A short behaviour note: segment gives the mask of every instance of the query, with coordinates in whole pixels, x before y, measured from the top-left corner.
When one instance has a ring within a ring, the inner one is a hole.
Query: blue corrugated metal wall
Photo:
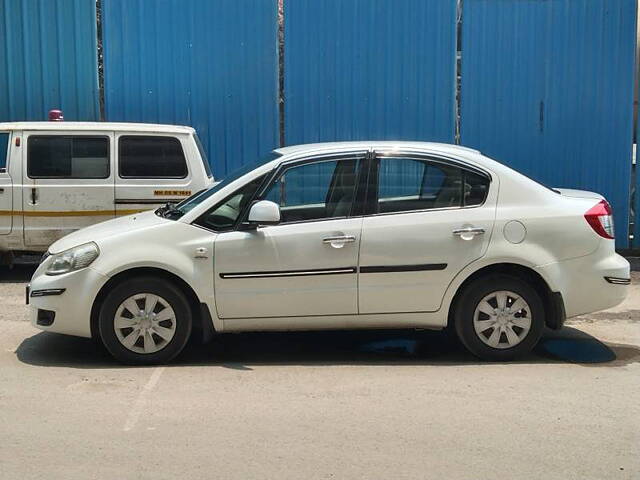
[[[627,246],[631,152],[636,0],[556,0],[552,1],[464,0],[462,46],[461,143],[476,148],[489,155],[548,185],[593,190],[604,194],[614,207],[619,248]]]
[[[96,10],[95,1],[79,0],[1,0],[0,5],[0,84],[3,89],[0,96],[0,121],[19,120],[46,120],[48,110],[62,107],[67,120],[91,121],[99,119],[96,32]]]
[[[596,190],[606,195],[615,208],[619,246],[625,247],[629,201],[636,0],[463,0],[461,140],[543,182],[554,185]],[[277,34],[277,0],[102,0],[106,113],[107,120],[188,124],[198,129],[217,177],[277,147],[279,134]],[[456,0],[285,0],[285,40],[284,99],[286,143],[373,138],[455,141]],[[61,106],[68,120],[98,120],[97,48],[95,0],[0,0],[0,85],[7,86],[0,98],[0,120],[45,119],[47,110]],[[640,240],[640,222],[636,222],[635,238]]]
[[[191,125],[196,128],[207,151],[216,177],[220,177],[243,164],[254,161],[278,145],[277,65],[277,0],[159,0],[151,2],[142,0],[103,0],[104,24],[103,31],[105,58],[105,100],[106,116],[108,121],[134,121]]]
[[[454,95],[455,89],[456,0],[294,0],[285,2],[285,132],[287,144],[323,141],[367,139],[407,139],[449,142],[454,141],[455,119]]]

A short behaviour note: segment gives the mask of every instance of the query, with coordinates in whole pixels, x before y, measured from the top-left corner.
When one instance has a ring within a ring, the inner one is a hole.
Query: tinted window
[[[105,137],[73,136],[30,136],[28,140],[28,176],[32,178],[69,178],[88,179],[107,178],[109,174],[109,139]]]
[[[9,133],[5,132],[0,132],[0,170],[6,169],[6,160],[8,152]]]
[[[398,158],[380,158],[379,163],[378,186],[378,213],[384,213],[439,208],[458,207],[462,206],[462,170],[458,168],[416,159]]]
[[[468,171],[464,171],[465,186],[464,199],[464,206],[472,206],[484,203],[488,192],[490,182],[487,177]]]
[[[345,217],[349,215],[354,198],[356,179],[356,169],[358,161],[354,159],[348,159],[304,164],[290,168],[283,172],[269,188],[263,198],[277,203],[281,209],[281,217],[283,222]]]
[[[119,140],[119,177],[140,178],[184,178],[187,174],[187,167],[182,147],[179,140],[173,137],[147,136],[122,136]]]

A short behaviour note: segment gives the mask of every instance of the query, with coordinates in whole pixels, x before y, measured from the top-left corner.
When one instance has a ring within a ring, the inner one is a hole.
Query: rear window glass
[[[6,162],[8,149],[9,133],[7,132],[0,132],[0,171],[4,171],[7,165]]]
[[[180,141],[174,137],[150,136],[122,136],[119,140],[119,176],[125,178],[183,178],[187,176],[187,165]]]
[[[30,136],[28,140],[28,150],[27,169],[29,178],[64,178],[91,179],[106,178],[110,176],[109,161],[109,137],[73,136],[62,136],[50,135],[48,136]]]
[[[489,179],[486,177],[469,171],[465,171],[464,176],[465,181],[464,182],[464,206],[474,206],[483,204],[487,196],[490,183]]]

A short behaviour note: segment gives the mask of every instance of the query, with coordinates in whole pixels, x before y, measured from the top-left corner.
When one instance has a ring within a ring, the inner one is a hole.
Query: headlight
[[[52,260],[45,273],[48,275],[58,275],[81,269],[88,266],[98,257],[99,253],[98,246],[92,242],[81,245],[51,256]]]

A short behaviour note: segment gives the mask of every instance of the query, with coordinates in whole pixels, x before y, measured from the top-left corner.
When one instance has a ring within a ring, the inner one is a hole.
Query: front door
[[[351,217],[355,202],[357,179],[363,156],[356,156],[317,160],[285,166],[258,198],[275,201],[281,207],[281,223],[275,226],[261,227],[256,230],[238,230],[221,233],[215,240],[215,291],[218,314],[223,319],[357,314],[358,310],[357,301],[357,270],[362,218]]]
[[[24,132],[25,153],[23,175],[23,193],[24,237],[26,246],[36,249],[46,248],[56,240],[73,231],[115,217],[114,198],[113,137],[110,133],[81,131],[62,134],[42,132]]]
[[[492,189],[489,175],[471,168],[462,168],[455,163],[416,156],[395,154],[387,156],[379,155],[375,161],[370,188],[371,215],[364,218],[360,253],[359,298],[360,313],[429,312],[438,310],[447,287],[456,275],[468,264],[484,255],[487,248],[494,224],[497,186]]]

